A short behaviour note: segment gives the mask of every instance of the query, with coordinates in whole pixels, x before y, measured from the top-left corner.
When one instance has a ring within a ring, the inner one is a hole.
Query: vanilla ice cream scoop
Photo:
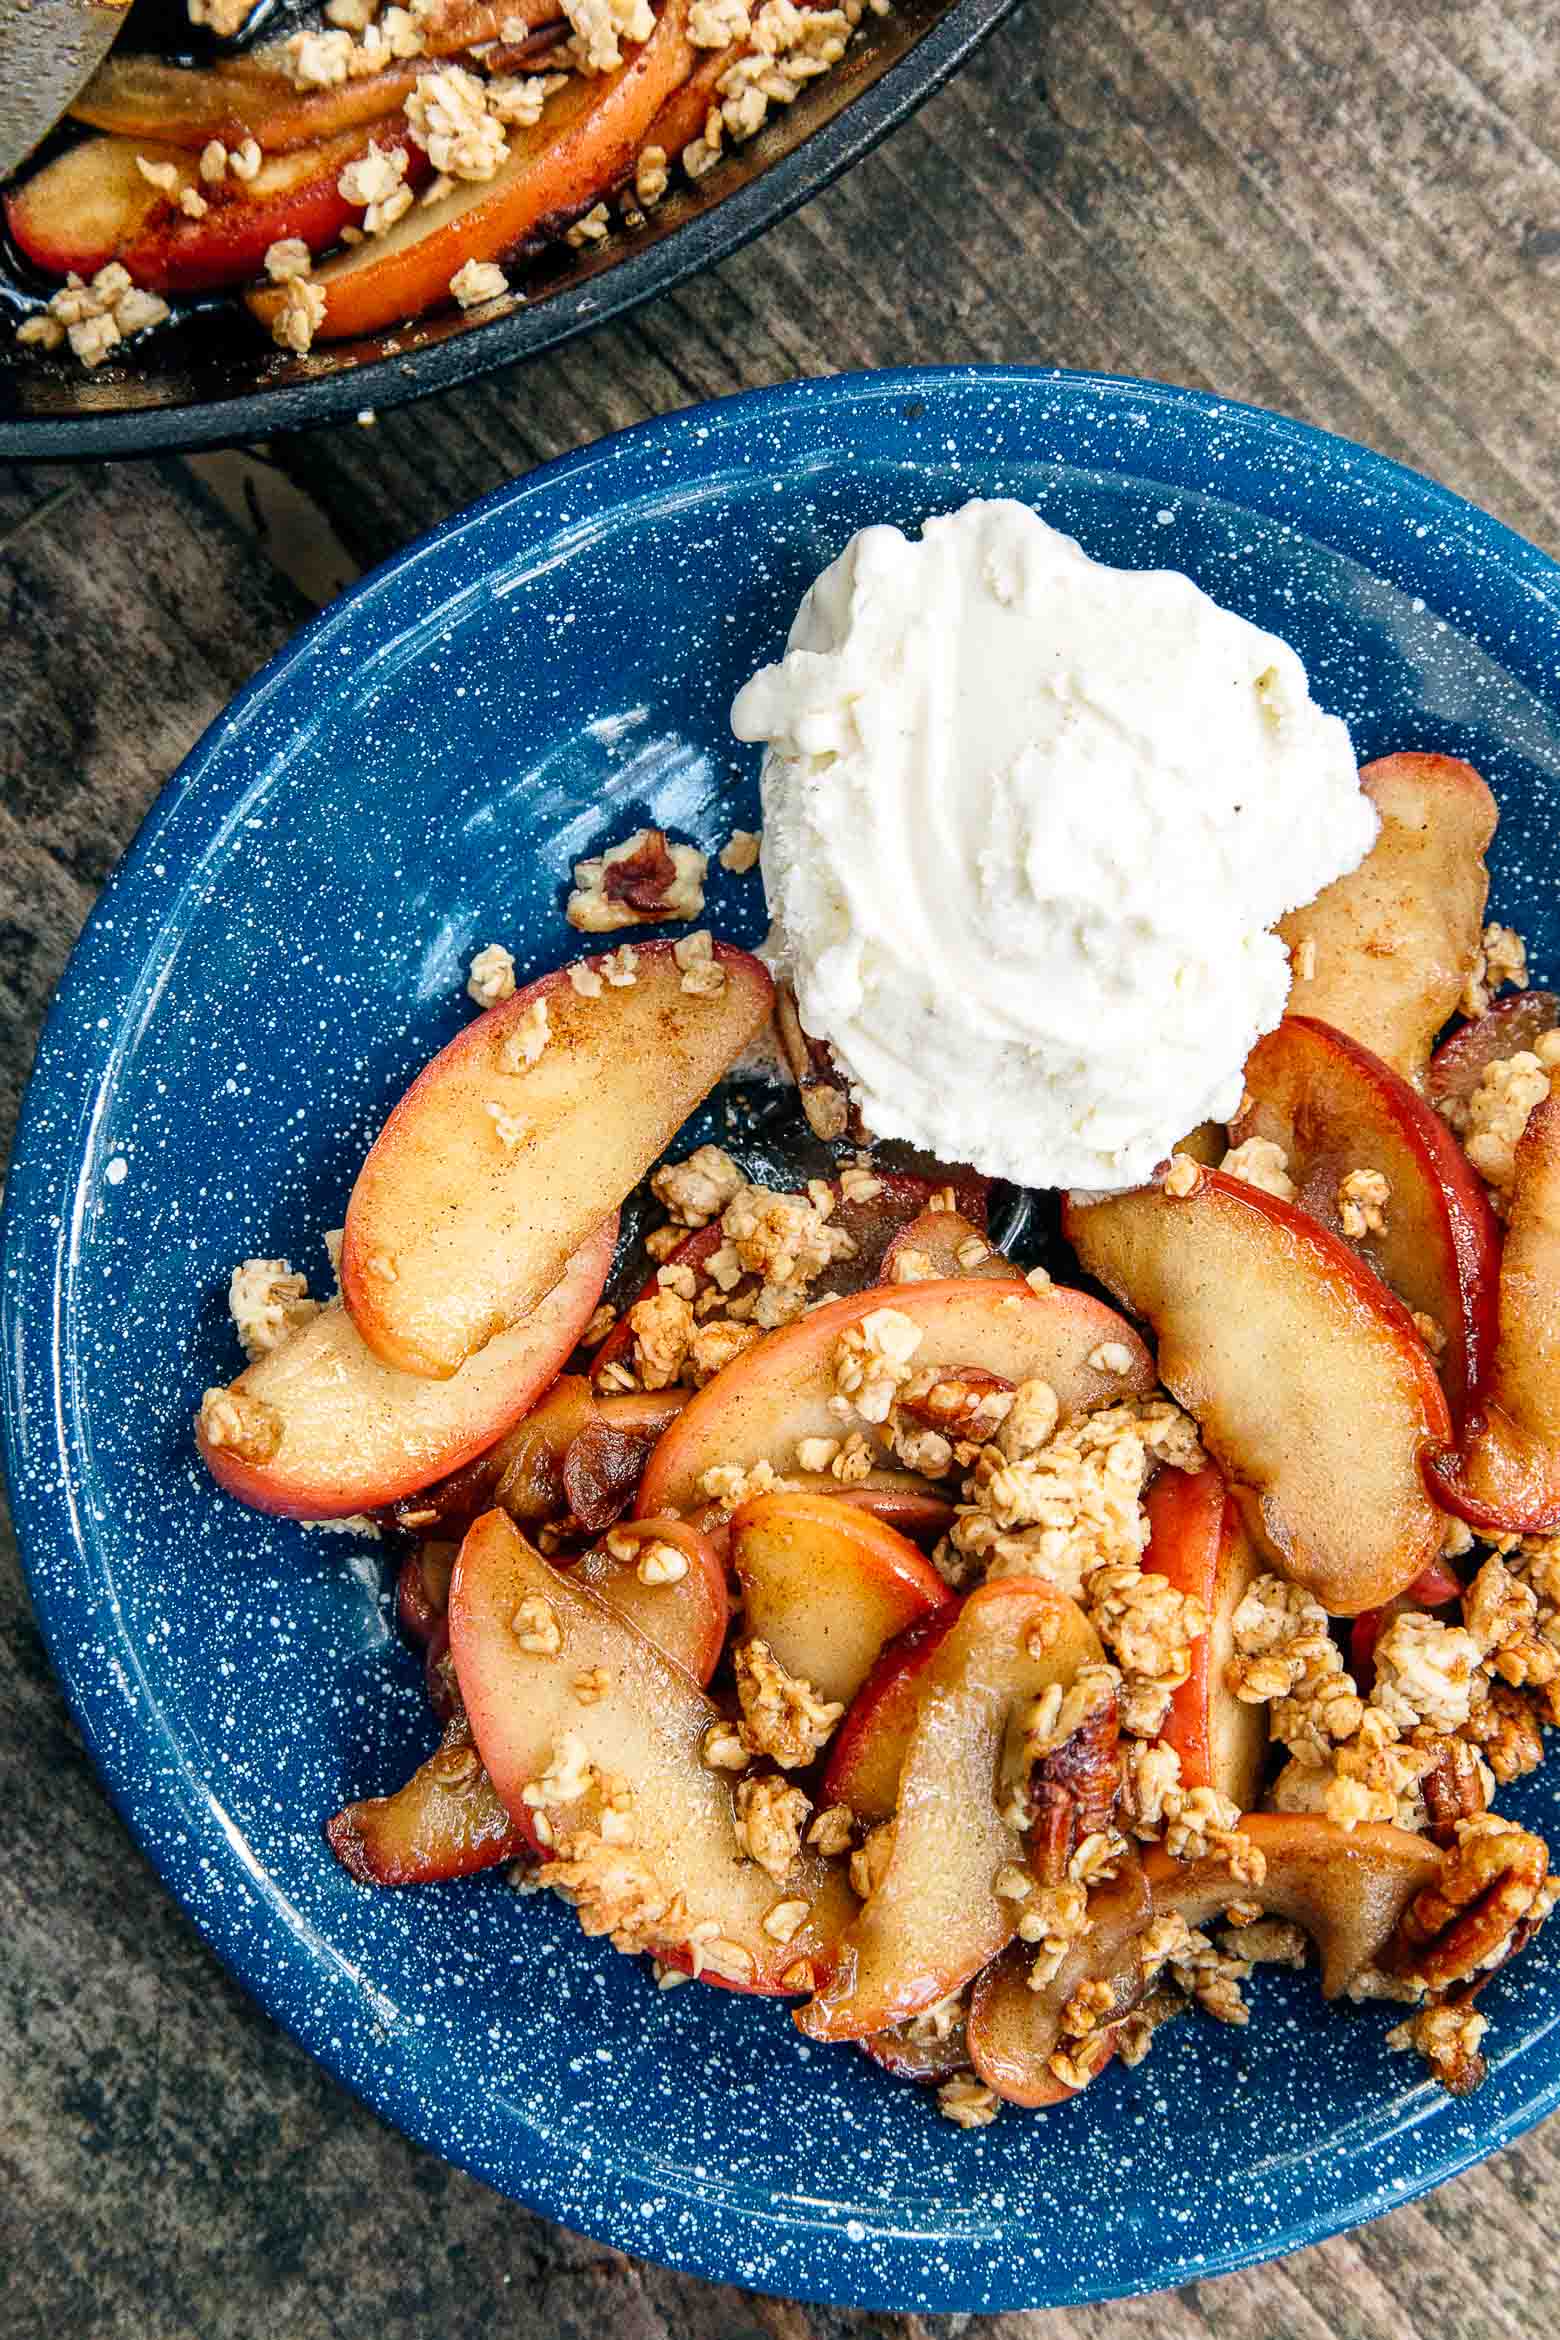
[[[803,1029],[828,1042],[872,1132],[1028,1185],[1109,1189],[1140,1182],[1190,1128],[1236,1113],[1249,1048],[1282,1018],[1291,974],[1274,922],[1360,862],[1377,831],[1344,724],[1315,705],[1301,661],[1289,645],[1215,602],[1182,573],[1109,568],[1016,501],[974,501],[910,539],[887,525],[862,530],[804,596],[782,661],[755,674],[732,707],[737,737],[764,743],[762,862],[778,969],[792,979]]]

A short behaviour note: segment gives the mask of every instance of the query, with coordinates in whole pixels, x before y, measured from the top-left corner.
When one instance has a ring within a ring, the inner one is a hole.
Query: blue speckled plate
[[[373,1550],[248,1515],[215,1494],[195,1462],[188,1426],[201,1389],[236,1367],[222,1293],[235,1258],[284,1252],[317,1272],[363,1149],[404,1081],[464,1020],[463,965],[475,944],[502,937],[531,970],[567,953],[562,884],[573,858],[648,816],[713,847],[755,812],[755,762],[726,733],[732,690],[779,645],[801,589],[864,521],[914,523],[975,493],[1020,495],[1113,562],[1173,565],[1293,642],[1363,756],[1414,744],[1471,756],[1501,798],[1495,906],[1534,937],[1539,975],[1557,976],[1555,792],[1560,772],[1560,570],[1455,497],[1365,452],[1272,417],[1175,390],[1049,373],[947,371],[801,383],[665,419],[583,452],[494,495],[368,579],[312,625],[217,722],[166,791],[86,929],[51,1018],[26,1108],[6,1212],[3,1364],[12,1479],[39,1616],[89,1746],[129,1824],[206,1937],[277,2019],[393,2122],[501,2188],[590,2235],[721,2279],[842,2302],[936,2310],[1061,2303],[1179,2282],[1322,2236],[1409,2198],[1519,2132],[1560,2100],[1552,1946],[1490,1984],[1492,2079],[1470,2102],[1444,2100],[1383,2048],[1384,2010],[1318,2011],[1312,1977],[1262,1976],[1249,2030],[1185,2023],[1068,2108],[964,2136],[854,2053],[809,2050],[778,2007],[690,1989],[658,1996],[640,1965],[582,1940],[566,1910],[483,1879],[396,1895],[351,1884],[320,1840],[323,1815],[399,1779],[432,1736]],[[758,885],[717,876],[713,920],[743,940],[761,932]],[[1555,1791],[1543,1774],[1506,1800],[1542,1825]]]

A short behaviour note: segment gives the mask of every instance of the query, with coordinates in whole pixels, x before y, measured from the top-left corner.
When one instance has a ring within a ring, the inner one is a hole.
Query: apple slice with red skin
[[[904,1474],[904,1484],[866,1482],[834,1490],[832,1499],[884,1522],[916,1544],[929,1547],[950,1529],[957,1511],[953,1501],[926,1486],[913,1483],[913,1474]],[[892,1482],[896,1475],[886,1472],[874,1475],[884,1482]]]
[[[1433,1843],[1388,1823],[1366,1823],[1346,1832],[1319,1815],[1247,1813],[1239,1824],[1266,1860],[1266,1879],[1259,1885],[1233,1882],[1222,1854],[1187,1863],[1172,1859],[1162,1846],[1150,1846],[1143,1860],[1155,1914],[1179,1913],[1195,1929],[1220,1916],[1234,1902],[1257,1902],[1265,1913],[1301,1925],[1319,1950],[1323,1996],[1337,1998],[1358,1974],[1377,1963],[1410,1900],[1437,1875],[1445,1857]]]
[[[1434,1039],[1453,1015],[1479,954],[1488,887],[1484,856],[1499,817],[1491,792],[1471,764],[1433,752],[1392,755],[1362,768],[1361,783],[1381,818],[1374,847],[1356,868],[1280,921],[1278,929],[1298,966],[1314,946],[1312,972],[1293,976],[1290,1010],[1321,1021],[1352,1036],[1417,1088],[1423,1087]]]
[[[1079,1607],[1047,1584],[1016,1578],[988,1582],[967,1596],[921,1678],[919,1703],[899,1781],[891,1852],[879,1881],[844,1938],[832,1980],[794,2019],[813,2040],[856,2039],[898,2024],[963,1986],[1003,1949],[1016,1931],[1018,1908],[993,1890],[1001,1869],[1025,1860],[1024,1842],[999,1810],[1009,1723],[1015,1708],[1101,1659],[1098,1638]]]
[[[370,131],[356,130],[266,161],[250,181],[227,177],[213,184],[201,180],[193,155],[175,146],[112,138],[88,139],[68,149],[4,197],[6,224],[27,258],[52,274],[89,276],[118,260],[136,284],[151,291],[182,296],[245,283],[262,272],[266,251],[277,241],[296,239],[316,253],[339,241],[342,228],[362,214],[338,192],[341,172],[368,149]],[[430,175],[427,155],[410,140],[404,119],[394,115],[374,128],[382,149],[406,155],[406,184],[416,188]],[[177,170],[180,184],[168,191],[150,184],[136,167],[141,159]],[[201,218],[187,217],[179,205],[180,188],[195,189],[207,207]]]
[[[1230,1131],[1232,1145],[1260,1137],[1284,1147],[1299,1205],[1337,1235],[1344,1236],[1337,1197],[1340,1181],[1356,1168],[1380,1171],[1391,1186],[1384,1232],[1353,1240],[1353,1246],[1410,1309],[1432,1315],[1446,1336],[1439,1364],[1455,1428],[1465,1416],[1469,1395],[1487,1372],[1494,1336],[1501,1236],[1485,1190],[1442,1118],[1404,1079],[1357,1041],[1307,1017],[1289,1015],[1253,1049],[1244,1074],[1250,1105]]]
[[[919,1710],[921,1688],[932,1659],[959,1611],[956,1600],[921,1619],[884,1650],[859,1690],[837,1732],[828,1755],[820,1795],[821,1805],[846,1803],[861,1820],[873,1824],[893,1817],[904,1760]]]
[[[344,1868],[359,1882],[387,1886],[429,1883],[470,1875],[516,1859],[529,1850],[529,1836],[513,1822],[482,1766],[464,1713],[449,1720],[437,1751],[393,1794],[348,1804],[325,1824],[324,1837]]]
[[[1539,1039],[1560,1026],[1560,996],[1547,991],[1532,989],[1512,993],[1495,1001],[1482,1015],[1462,1025],[1442,1043],[1432,1059],[1429,1076],[1429,1094],[1433,1105],[1443,1112],[1467,1103],[1491,1063],[1534,1049]]]
[[[347,1210],[341,1265],[343,1298],[370,1349],[400,1371],[441,1379],[533,1307],[588,1231],[632,1189],[768,1014],[773,984],[759,960],[721,943],[713,948],[726,982],[714,996],[687,993],[671,942],[638,945],[633,982],[585,998],[558,969],[476,1019],[435,1057],[398,1102],[359,1173]],[[548,1014],[547,1040],[535,1060],[514,1070],[514,1053],[542,1004]],[[517,1142],[505,1144],[491,1107],[519,1122]]]
[[[1394,1597],[1441,1551],[1445,1521],[1425,1489],[1421,1465],[1451,1440],[1445,1395],[1410,1316],[1348,1246],[1295,1206],[1220,1172],[1199,1169],[1186,1195],[1151,1186],[1085,1205],[1069,1200],[1063,1223],[1084,1267],[1157,1331],[1160,1378],[1198,1423],[1205,1444],[1248,1506],[1248,1520],[1288,1574],[1335,1614],[1352,1615]]]
[[[543,1775],[565,1732],[577,1737],[589,1762],[625,1780],[634,1795],[635,1849],[667,1890],[682,1895],[689,1925],[713,1918],[723,1940],[746,1952],[752,1968],[746,1988],[771,1995],[800,1987],[782,1978],[802,1966],[827,1977],[855,1903],[840,1867],[804,1850],[783,1886],[741,1856],[733,1829],[733,1777],[705,1766],[701,1757],[702,1736],[722,1715],[693,1679],[596,1593],[534,1552],[504,1512],[490,1511],[466,1536],[451,1582],[450,1648],[478,1750],[515,1824],[534,1834],[536,1816],[523,1799],[526,1786]],[[556,1657],[523,1650],[512,1623],[525,1600],[538,1596],[550,1604],[563,1642]],[[809,1902],[809,1916],[786,1944],[764,1931],[763,1919],[778,1902],[796,1897]],[[598,1666],[612,1678],[608,1693],[585,1706],[575,1697],[575,1681]],[[579,1826],[579,1808],[564,1804],[544,1811],[554,1838],[566,1839]],[[690,1967],[692,1949],[679,1930],[657,1948],[662,1961]]]
[[[879,1309],[893,1310],[914,1322],[922,1333],[912,1368],[954,1367],[973,1362],[1015,1384],[1040,1377],[1056,1392],[1062,1421],[1110,1401],[1148,1393],[1155,1384],[1154,1368],[1140,1339],[1115,1312],[1082,1292],[1053,1286],[1038,1294],[1027,1285],[961,1279],[878,1287],[814,1310],[733,1360],[697,1393],[660,1439],[648,1464],[636,1507],[642,1511],[691,1511],[699,1506],[702,1474],[716,1465],[765,1459],[782,1476],[794,1471],[797,1445],[805,1437],[839,1437],[842,1425],[829,1409],[835,1352],[843,1333]],[[1124,1348],[1129,1367],[1119,1375],[1088,1362],[1103,1344]]]
[[[590,1547],[568,1570],[572,1583],[587,1585],[703,1686],[714,1674],[724,1648],[731,1612],[725,1568],[708,1538],[680,1519],[652,1519],[625,1525],[618,1540],[624,1544],[642,1547],[654,1542],[670,1546],[689,1562],[686,1574],[667,1583],[646,1584],[639,1578],[637,1553],[623,1558],[604,1543]]]
[[[1499,1279],[1497,1340],[1488,1379],[1476,1390],[1459,1454],[1428,1463],[1429,1482],[1438,1499],[1482,1531],[1493,1533],[1551,1533],[1560,1523],[1560,1098],[1550,1098],[1533,1109],[1516,1151]]]
[[[893,1281],[895,1264],[906,1254],[919,1254],[930,1271],[925,1280],[973,1277],[1004,1281],[1023,1280],[1024,1270],[989,1245],[983,1231],[959,1213],[929,1209],[921,1213],[895,1236],[883,1258],[883,1281]],[[974,1243],[983,1246],[979,1256],[962,1256]]]
[[[615,1214],[596,1227],[568,1261],[561,1278],[522,1321],[487,1346],[450,1380],[436,1383],[390,1370],[366,1347],[339,1301],[329,1302],[276,1349],[251,1364],[230,1386],[273,1410],[280,1422],[280,1443],[266,1461],[246,1461],[229,1447],[213,1445],[203,1420],[196,1433],[202,1459],[223,1489],[259,1510],[313,1520],[376,1510],[444,1477],[487,1448],[549,1386],[593,1311],[611,1263],[616,1231]]]
[[[1158,1473],[1144,1501],[1151,1534],[1142,1565],[1201,1602],[1210,1620],[1209,1631],[1191,1643],[1191,1671],[1172,1697],[1161,1739],[1177,1751],[1183,1788],[1213,1787],[1243,1810],[1256,1804],[1268,1748],[1267,1716],[1261,1707],[1241,1703],[1226,1687],[1226,1670],[1234,1651],[1233,1616],[1247,1590],[1266,1565],[1247,1535],[1242,1515],[1219,1470],[1212,1466],[1194,1475],[1167,1468]]]
[[[856,1695],[888,1642],[953,1599],[946,1584],[910,1542],[882,1521],[825,1496],[805,1493],[762,1496],[738,1508],[730,1523],[730,1559],[743,1592],[745,1631],[765,1641],[785,1670],[808,1681],[824,1699],[848,1704]]]
[[[1035,1953],[1015,1946],[981,1975],[972,1990],[966,2030],[969,2060],[978,2077],[1006,2101],[1027,2108],[1049,2107],[1080,2092],[1052,2074],[1049,2059],[1062,2046],[1062,2014],[1075,1992],[1086,1982],[1106,1982],[1112,1991],[1111,2005],[1099,2017],[1103,2028],[1128,2014],[1144,1993],[1138,1945],[1154,1911],[1141,1864],[1136,1858],[1124,1863],[1117,1877],[1093,1889],[1088,1900],[1088,1931],[1071,1947],[1053,1979],[1040,1990],[1031,1990],[1028,1977]]]
[[[487,182],[462,182],[439,203],[414,208],[386,232],[330,260],[311,278],[327,304],[315,342],[360,337],[450,303],[449,281],[465,262],[503,260],[535,244],[587,210],[628,176],[655,114],[694,69],[696,55],[687,38],[688,0],[665,0],[654,31],[616,73],[575,77],[549,100],[536,128],[513,131],[507,159]],[[268,327],[282,297],[276,287],[259,287],[247,296],[252,312]]]
[[[397,1576],[396,1597],[397,1620],[405,1637],[426,1650],[447,1614],[448,1589],[458,1543],[431,1538],[422,1541],[404,1560]]]

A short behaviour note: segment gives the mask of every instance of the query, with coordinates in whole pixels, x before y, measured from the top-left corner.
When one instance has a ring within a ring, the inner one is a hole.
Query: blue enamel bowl
[[[1110,562],[1183,567],[1219,599],[1288,637],[1364,757],[1416,745],[1472,758],[1501,800],[1493,907],[1532,937],[1538,977],[1560,975],[1555,814],[1560,765],[1560,570],[1455,496],[1365,451],[1272,416],[1165,387],[1048,372],[947,370],[804,382],[664,418],[534,473],[454,519],[357,586],[299,636],[214,725],[170,784],[102,897],[60,988],[26,1104],[5,1211],[3,1372],[11,1478],[39,1620],[89,1747],[127,1823],[204,1935],[270,2013],[390,2121],[496,2187],[591,2236],[712,2277],[831,2302],[936,2311],[1059,2304],[1182,2282],[1325,2236],[1414,2196],[1526,2129],[1560,2099],[1555,1955],[1545,1944],[1488,1986],[1492,2077],[1474,2099],[1450,2102],[1383,2046],[1386,2010],[1318,2007],[1313,1975],[1261,1974],[1248,2030],[1185,2022],[1066,2108],[963,2135],[853,2052],[809,2049],[778,2006],[695,1990],[657,1995],[641,1965],[583,1939],[564,1908],[488,1880],[381,1893],[351,1883],[322,1843],[321,1820],[343,1801],[394,1784],[431,1744],[416,1666],[398,1640],[376,1551],[248,1514],[215,1493],[194,1458],[189,1425],[202,1388],[236,1369],[223,1288],[238,1257],[284,1253],[319,1277],[357,1163],[399,1088],[462,1023],[465,961],[495,937],[536,970],[569,952],[563,888],[572,860],[648,818],[713,847],[756,816],[755,761],[727,732],[732,692],[780,643],[802,588],[864,522],[914,524],[975,494],[1020,496]],[[749,941],[764,925],[758,881],[716,873],[711,918]],[[1542,1827],[1556,1798],[1543,1772],[1502,1801]]]

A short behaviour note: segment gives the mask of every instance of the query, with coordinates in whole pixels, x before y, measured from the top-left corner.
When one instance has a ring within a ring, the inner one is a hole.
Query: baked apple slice
[[[983,1231],[958,1212],[927,1209],[906,1225],[889,1244],[882,1263],[882,1277],[885,1282],[898,1281],[898,1272],[914,1264],[917,1281],[974,1277],[1010,1282],[1023,1279],[1024,1271],[990,1245]]]
[[[1409,1314],[1349,1248],[1303,1211],[1224,1173],[1196,1168],[1182,1192],[1152,1186],[1066,1210],[1066,1229],[1085,1267],[1158,1333],[1160,1377],[1193,1418],[1230,1484],[1243,1491],[1282,1569],[1334,1614],[1352,1615],[1400,1592],[1440,1550],[1445,1522],[1424,1487],[1422,1463],[1450,1443],[1450,1422],[1442,1386]]]
[[[198,150],[215,138],[233,149],[252,137],[265,153],[289,151],[380,120],[399,109],[419,76],[438,58],[499,37],[507,23],[539,28],[560,15],[554,0],[475,0],[468,8],[425,18],[418,27],[425,54],[417,59],[389,64],[384,71],[324,87],[298,88],[277,52],[264,48],[202,68],[179,67],[151,54],[115,54],[104,61],[68,109],[76,121],[135,140],[146,153],[148,140]]]
[[[562,1276],[523,1320],[489,1344],[450,1379],[437,1383],[391,1370],[367,1348],[339,1300],[330,1302],[280,1346],[252,1363],[225,1391],[207,1391],[196,1436],[204,1463],[224,1490],[259,1510],[313,1520],[379,1509],[440,1479],[486,1449],[547,1387],[573,1348],[599,1297],[613,1256],[616,1214],[597,1226],[566,1263]]]
[[[1232,1145],[1255,1136],[1283,1146],[1299,1205],[1353,1246],[1410,1309],[1431,1316],[1445,1338],[1438,1362],[1455,1426],[1462,1420],[1470,1393],[1487,1370],[1494,1337],[1500,1242],[1498,1226],[1484,1189],[1440,1115],[1404,1079],[1357,1041],[1307,1017],[1291,1015],[1256,1043],[1244,1075],[1250,1105],[1230,1131]],[[1340,1183],[1358,1169],[1381,1172],[1390,1187],[1382,1228],[1351,1236],[1339,1198]]]
[[[426,1649],[446,1617],[449,1582],[458,1545],[452,1541],[430,1538],[420,1542],[404,1559],[396,1578],[396,1620],[407,1639]]]
[[[979,2077],[1004,2100],[1029,2109],[1053,2106],[1078,2092],[1050,2071],[1050,2059],[1062,2045],[1062,2014],[1076,1991],[1086,1983],[1106,1983],[1111,2003],[1099,2014],[1097,2028],[1106,2028],[1129,2013],[1143,1994],[1143,1976],[1138,1945],[1154,1911],[1141,1863],[1125,1862],[1119,1875],[1090,1892],[1087,1930],[1063,1960],[1055,1976],[1038,1992],[1028,1986],[1034,1954],[1014,1947],[978,1978],[972,1991],[966,2029],[969,2061]]]
[[[1433,1461],[1430,1481],[1440,1500],[1479,1529],[1494,1533],[1548,1533],[1560,1525],[1560,1099],[1550,1098],[1534,1109],[1517,1147],[1498,1286],[1498,1332],[1488,1380],[1476,1390],[1459,1456]]]
[[[921,1678],[919,1703],[900,1775],[888,1862],[844,1939],[833,1979],[794,2019],[815,2040],[855,2039],[894,2026],[959,1989],[1007,1945],[1016,1930],[1018,1905],[994,1891],[999,1872],[1026,1859],[1023,1841],[1000,1810],[1009,1724],[1015,1708],[1101,1659],[1098,1640],[1080,1608],[1047,1584],[1015,1577],[985,1584],[967,1596]]]
[[[574,77],[550,100],[537,127],[513,131],[507,158],[489,181],[460,183],[439,203],[415,207],[390,229],[328,261],[311,279],[327,302],[315,341],[360,337],[449,303],[451,279],[465,262],[505,259],[587,210],[628,176],[654,115],[693,69],[696,55],[687,38],[688,0],[664,0],[655,31],[616,73]],[[276,287],[258,287],[247,296],[252,312],[268,327],[282,299]]]
[[[731,1615],[725,1570],[709,1539],[680,1519],[651,1519],[622,1525],[570,1566],[571,1581],[590,1588],[702,1685],[712,1677],[723,1650]]]
[[[1226,1669],[1234,1652],[1233,1618],[1241,1600],[1265,1564],[1247,1533],[1241,1512],[1217,1467],[1191,1475],[1167,1467],[1158,1473],[1144,1501],[1151,1535],[1142,1566],[1165,1577],[1178,1591],[1201,1602],[1210,1620],[1209,1631],[1192,1643],[1189,1676],[1174,1693],[1161,1738],[1177,1751],[1184,1788],[1213,1787],[1245,1811],[1257,1803],[1268,1743],[1267,1717],[1263,1708],[1240,1702],[1226,1687]]]
[[[600,996],[584,997],[563,970],[549,974],[477,1019],[441,1051],[401,1098],[363,1164],[348,1207],[341,1265],[343,1298],[368,1347],[398,1371],[441,1379],[535,1306],[589,1230],[622,1201],[763,1021],[773,992],[768,972],[751,955],[718,943],[713,962],[725,977],[718,992],[689,992],[670,941],[614,955]]]
[[[1448,1115],[1467,1103],[1491,1063],[1534,1048],[1539,1040],[1560,1026],[1560,996],[1548,991],[1531,989],[1512,993],[1494,1001],[1482,1015],[1459,1026],[1438,1048],[1431,1062],[1428,1085],[1432,1105]]]
[[[1357,1975],[1377,1963],[1409,1901],[1436,1876],[1445,1856],[1428,1840],[1386,1823],[1364,1823],[1347,1832],[1318,1815],[1248,1813],[1239,1824],[1266,1859],[1266,1878],[1260,1885],[1234,1884],[1221,1854],[1191,1862],[1174,1861],[1161,1845],[1148,1848],[1143,1864],[1156,1915],[1178,1912],[1194,1928],[1220,1916],[1234,1901],[1259,1903],[1264,1912],[1301,1925],[1314,1941],[1320,1957],[1322,1992],[1327,1999],[1340,1995]]]
[[[465,1714],[458,1713],[448,1723],[438,1749],[394,1794],[351,1803],[325,1823],[324,1837],[344,1868],[359,1882],[390,1886],[436,1882],[473,1874],[516,1859],[529,1850],[529,1840],[499,1800],[477,1752]]]
[[[1484,856],[1499,817],[1488,787],[1469,763],[1434,753],[1404,753],[1382,759],[1363,768],[1360,782],[1381,816],[1377,841],[1361,864],[1278,924],[1295,966],[1289,1008],[1348,1034],[1421,1089],[1436,1036],[1454,1014],[1480,948],[1488,886]]]
[[[951,1498],[909,1473],[902,1474],[886,1471],[876,1472],[865,1482],[836,1490],[832,1499],[881,1521],[920,1546],[929,1547],[951,1528],[957,1509]]]
[[[940,2037],[934,2032],[921,2036],[915,2021],[865,2036],[855,2044],[892,2077],[922,2086],[935,2086],[954,2076],[969,2065],[965,2020],[960,2015]]]
[[[921,1334],[912,1360],[916,1369],[974,1364],[1015,1384],[1030,1378],[1044,1379],[1056,1392],[1063,1421],[1111,1400],[1144,1394],[1154,1387],[1154,1369],[1143,1344],[1115,1312],[1081,1292],[1052,1285],[1038,1294],[1026,1285],[964,1279],[877,1287],[814,1310],[735,1359],[698,1392],[664,1434],[651,1455],[636,1507],[642,1512],[691,1511],[699,1505],[704,1472],[723,1464],[768,1461],[779,1475],[791,1475],[802,1439],[839,1436],[841,1423],[830,1410],[836,1349],[845,1333],[881,1308],[907,1317]],[[1120,1350],[1126,1361],[1122,1372],[1090,1361],[1103,1349]]]
[[[742,1856],[734,1830],[732,1773],[709,1768],[700,1755],[705,1732],[723,1717],[690,1676],[593,1591],[536,1554],[505,1514],[494,1510],[477,1521],[462,1544],[449,1595],[450,1648],[478,1750],[516,1825],[565,1845],[590,1819],[591,1799],[526,1804],[524,1790],[544,1778],[568,1740],[581,1761],[624,1782],[631,1796],[626,1864],[642,1888],[640,1937],[664,1962],[695,1967],[732,1986],[771,1994],[805,1989],[830,1973],[855,1901],[840,1867],[804,1850],[782,1884]],[[779,1905],[804,1903],[782,1940],[765,1926]],[[581,1916],[592,1923],[599,1914],[582,1894]]]
[[[844,1803],[864,1822],[875,1824],[893,1817],[905,1755],[919,1711],[921,1687],[936,1651],[958,1615],[958,1601],[951,1601],[907,1630],[883,1652],[853,1700],[828,1752],[820,1798],[823,1806]]]
[[[730,1557],[743,1594],[746,1633],[764,1639],[787,1672],[806,1679],[825,1701],[851,1702],[888,1642],[953,1598],[943,1580],[907,1539],[869,1513],[817,1493],[761,1496],[738,1509],[730,1523]]]
[[[213,185],[201,180],[194,155],[173,145],[116,138],[91,138],[69,148],[4,196],[5,219],[15,241],[30,260],[52,274],[91,276],[113,260],[122,264],[137,285],[163,294],[192,294],[244,283],[261,273],[267,248],[279,240],[298,239],[316,253],[333,244],[361,212],[338,192],[342,169],[365,153],[371,133],[358,130],[266,160],[247,182],[229,176]],[[419,186],[429,173],[428,157],[410,139],[403,119],[395,117],[375,126],[380,146],[407,156],[406,184]],[[151,184],[137,166],[142,160],[177,172],[177,182],[167,190]],[[180,207],[179,192],[193,188],[207,207],[200,218],[187,217]]]

